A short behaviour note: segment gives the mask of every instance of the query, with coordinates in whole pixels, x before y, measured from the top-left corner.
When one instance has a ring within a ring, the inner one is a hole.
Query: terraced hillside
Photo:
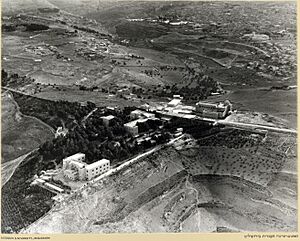
[[[297,224],[297,208],[296,201],[297,183],[296,174],[290,171],[296,166],[295,155],[295,147],[291,138],[283,136],[255,136],[246,132],[232,131],[200,140],[198,146],[183,148],[172,147],[163,150],[137,163],[125,170],[94,185],[70,200],[60,204],[46,216],[22,231],[26,233],[65,233],[74,232],[78,233],[143,232],[219,232],[242,231],[295,231]],[[283,149],[287,152],[278,159],[278,151]],[[270,147],[263,150],[264,145]]]

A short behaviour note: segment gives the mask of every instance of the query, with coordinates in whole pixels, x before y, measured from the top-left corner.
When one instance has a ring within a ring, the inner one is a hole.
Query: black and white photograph
[[[104,234],[127,233],[231,233],[274,232],[287,233],[298,232],[297,117],[297,1],[219,1],[37,0],[2,0],[1,74],[1,234]]]

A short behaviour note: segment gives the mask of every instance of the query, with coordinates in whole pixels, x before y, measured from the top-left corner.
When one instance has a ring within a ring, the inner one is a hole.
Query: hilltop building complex
[[[103,159],[98,161],[91,164],[84,163],[85,159],[85,154],[79,153],[76,154],[68,157],[64,159],[63,160],[63,172],[65,177],[72,180],[78,180],[82,181],[87,180],[91,180],[95,177],[100,175],[106,172],[110,169],[110,161],[106,159]]]
[[[196,105],[196,111],[195,109],[196,114],[202,117],[212,118],[217,119],[223,119],[227,117],[230,113],[231,110],[232,112],[232,106],[231,104],[228,100],[223,103],[215,103],[217,104],[212,103],[202,102],[198,102]]]

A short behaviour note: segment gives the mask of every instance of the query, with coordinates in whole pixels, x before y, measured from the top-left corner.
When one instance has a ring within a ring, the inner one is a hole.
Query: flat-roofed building
[[[173,95],[173,99],[182,99],[184,98],[179,95]]]
[[[138,135],[139,132],[138,131],[137,120],[129,122],[125,124],[124,125],[124,126],[127,132],[128,132],[132,135],[134,136]]]
[[[70,161],[69,165],[69,169],[67,170],[76,170],[78,174],[78,178],[81,180],[84,180],[86,175],[86,170],[85,168],[87,164],[83,162],[74,161]]]
[[[227,116],[228,116],[231,110],[232,110],[232,106],[230,102],[227,100],[223,103],[216,103],[198,102],[196,105],[196,114],[202,117],[204,117],[216,119],[223,119]]]
[[[144,111],[138,109],[133,111],[130,114],[130,118],[132,119],[147,118],[155,118],[155,114]]]
[[[64,191],[65,190],[61,188],[54,185],[50,183],[45,183],[44,185],[53,191],[60,193],[63,193]]]
[[[82,162],[86,161],[85,160],[85,154],[81,153],[76,153],[78,154],[75,154],[66,158],[63,159],[63,169],[67,169],[68,168],[71,161]]]
[[[115,117],[112,115],[107,115],[109,116],[104,116],[100,118],[103,120],[103,124],[107,127],[108,127],[112,119],[113,120]]]
[[[177,98],[176,98],[172,100],[166,105],[169,107],[175,107],[181,103],[181,99]]]
[[[86,171],[86,179],[89,180],[93,179],[93,178],[102,174],[106,172],[110,169],[110,161],[106,159],[102,159],[85,167]]]
[[[139,129],[137,124],[140,123],[146,122],[150,119],[154,120],[155,119],[157,118],[153,117],[152,118],[140,119],[129,122],[125,124],[124,125],[125,128],[127,132],[128,132],[132,135],[135,136],[139,134]]]
[[[36,183],[40,184],[44,184],[46,181],[42,179],[38,178],[34,181],[36,181]]]
[[[86,163],[84,162],[85,160],[85,154],[81,153],[78,153],[63,159],[63,164],[64,176],[72,180],[78,179],[80,180],[84,180],[85,178],[85,169]],[[76,171],[76,175],[75,173]]]
[[[82,181],[86,180],[90,180],[94,177],[103,173],[110,169],[110,161],[106,159],[103,159],[94,163],[88,165],[88,164],[82,161],[83,160],[85,159],[85,155],[83,159],[83,156],[81,156],[85,154],[77,153],[82,155],[76,155],[76,154],[70,157],[63,159],[67,161],[65,161],[65,168],[63,169],[63,173],[65,177],[73,181],[78,180]]]

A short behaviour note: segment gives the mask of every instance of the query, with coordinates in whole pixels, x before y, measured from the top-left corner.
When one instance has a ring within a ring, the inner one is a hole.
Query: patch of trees
[[[196,75],[192,80],[192,81],[197,83],[195,83],[196,87],[191,87],[185,86],[179,89],[178,92],[181,95],[187,100],[199,100],[206,99],[212,92],[216,92],[219,88],[219,85],[217,81],[208,76],[205,76],[201,77]]]
[[[3,69],[2,68],[1,77],[1,84],[2,86],[6,86],[7,84],[8,78],[9,76],[7,72]]]
[[[2,30],[5,32],[12,32],[16,30],[16,26],[12,24],[2,24]]]
[[[56,8],[51,8],[45,7],[47,8],[38,8],[38,10],[42,13],[57,13],[61,10],[60,9]]]
[[[183,128],[185,133],[187,133],[191,135],[195,138],[200,138],[217,132],[220,130],[217,128],[213,128],[210,123],[201,122],[193,120],[189,120],[175,117],[176,118],[172,118],[170,122],[166,124],[165,125],[165,129],[171,131],[169,132],[174,132],[178,128]]]
[[[177,84],[173,84],[172,86],[167,86],[166,85],[164,89],[155,90],[155,94],[160,97],[171,97],[175,94],[179,94],[180,95],[187,101],[193,101],[193,102],[205,99],[213,92],[217,92],[220,87],[219,86],[218,82],[212,79],[211,77],[205,76],[201,78],[197,76],[191,80],[191,83],[192,81],[194,87],[187,85],[180,87],[179,88]],[[137,89],[136,92],[141,90]]]
[[[71,128],[77,125],[82,119],[85,116],[94,108],[90,105],[84,106],[77,102],[59,101],[52,101],[38,98],[24,95],[17,93],[13,93],[14,98],[20,107],[20,110],[23,114],[33,116],[43,121],[55,129],[60,126],[64,123],[67,128]]]
[[[2,68],[1,77],[1,82],[2,86],[11,87],[19,87],[24,86],[26,85],[34,82],[34,79],[33,79],[29,77],[24,76],[20,76],[16,73],[10,74],[3,69]]]
[[[99,32],[97,31],[96,30],[81,26],[73,25],[72,26],[74,29],[79,30],[90,33],[94,33],[94,34]]]
[[[146,39],[150,39],[157,38],[163,35],[167,34],[167,28],[164,27],[160,25],[151,26],[150,24],[138,22],[140,23],[134,22],[123,22],[116,26],[116,31],[119,37],[122,38],[129,39],[137,41]]]
[[[142,56],[131,54],[132,59],[133,58],[140,59],[146,59]]]
[[[193,102],[205,99],[210,96],[212,92],[218,92],[221,88],[218,82],[212,78],[208,76],[203,73],[203,68],[197,69],[188,65],[184,67],[179,67],[161,66],[159,70],[185,70],[187,74],[184,74],[185,84],[184,86],[176,84],[176,83],[171,86],[167,85],[163,87],[158,86],[151,89],[146,90],[142,88],[132,88],[132,93],[139,95],[143,95],[143,94],[147,95],[151,94],[159,97],[167,97],[171,98],[174,94],[178,94],[184,97],[184,100]],[[158,70],[145,70],[144,73],[151,77],[156,75],[161,76]]]
[[[146,149],[150,148],[158,144],[162,144],[165,143],[170,140],[171,136],[171,134],[169,132],[163,131],[158,135],[155,135],[151,136],[151,140],[145,140],[141,142],[141,144],[135,147],[137,151],[142,151]],[[153,141],[155,142],[152,142]]]
[[[262,140],[264,136],[259,134],[257,138],[253,138],[251,135],[252,133],[247,131],[237,130],[226,130],[228,131],[223,131],[221,132],[216,136],[204,139],[199,141],[199,144],[205,146],[225,146],[228,148],[251,148],[257,146]]]
[[[48,30],[49,28],[49,26],[41,24],[33,23],[29,23],[31,24],[22,24],[26,27],[26,31],[37,31]]]
[[[109,34],[105,34],[98,31],[97,30],[82,26],[72,25],[73,26],[70,26],[74,28],[76,33],[77,33],[77,30],[83,31],[88,33],[92,33],[102,38],[105,38],[112,39],[112,36]]]
[[[124,128],[124,123],[128,122],[130,118],[129,114],[130,112],[130,108],[126,108],[121,111],[108,111],[104,112],[101,110],[97,110],[84,124],[80,123],[64,137],[60,137],[46,142],[41,146],[39,152],[45,161],[56,160],[57,164],[61,162],[63,158],[74,154],[78,152],[82,152],[86,154],[87,163],[92,163],[103,158],[109,159],[114,164],[119,162],[128,158],[133,154],[137,153],[137,150],[132,142],[126,140],[131,138]],[[116,117],[110,121],[109,126],[105,126],[101,117],[112,114]]]
[[[158,67],[161,69],[159,70],[165,71],[169,71],[173,70],[174,71],[179,70],[183,71],[187,68],[185,67],[170,66],[166,65],[167,66],[162,66]]]
[[[98,86],[94,86],[88,87],[81,85],[79,86],[79,90],[93,91],[98,89]]]
[[[162,125],[162,122],[163,121],[154,119],[150,119],[145,122],[138,122],[137,124],[139,133],[147,132],[151,130],[157,130],[160,125]]]

